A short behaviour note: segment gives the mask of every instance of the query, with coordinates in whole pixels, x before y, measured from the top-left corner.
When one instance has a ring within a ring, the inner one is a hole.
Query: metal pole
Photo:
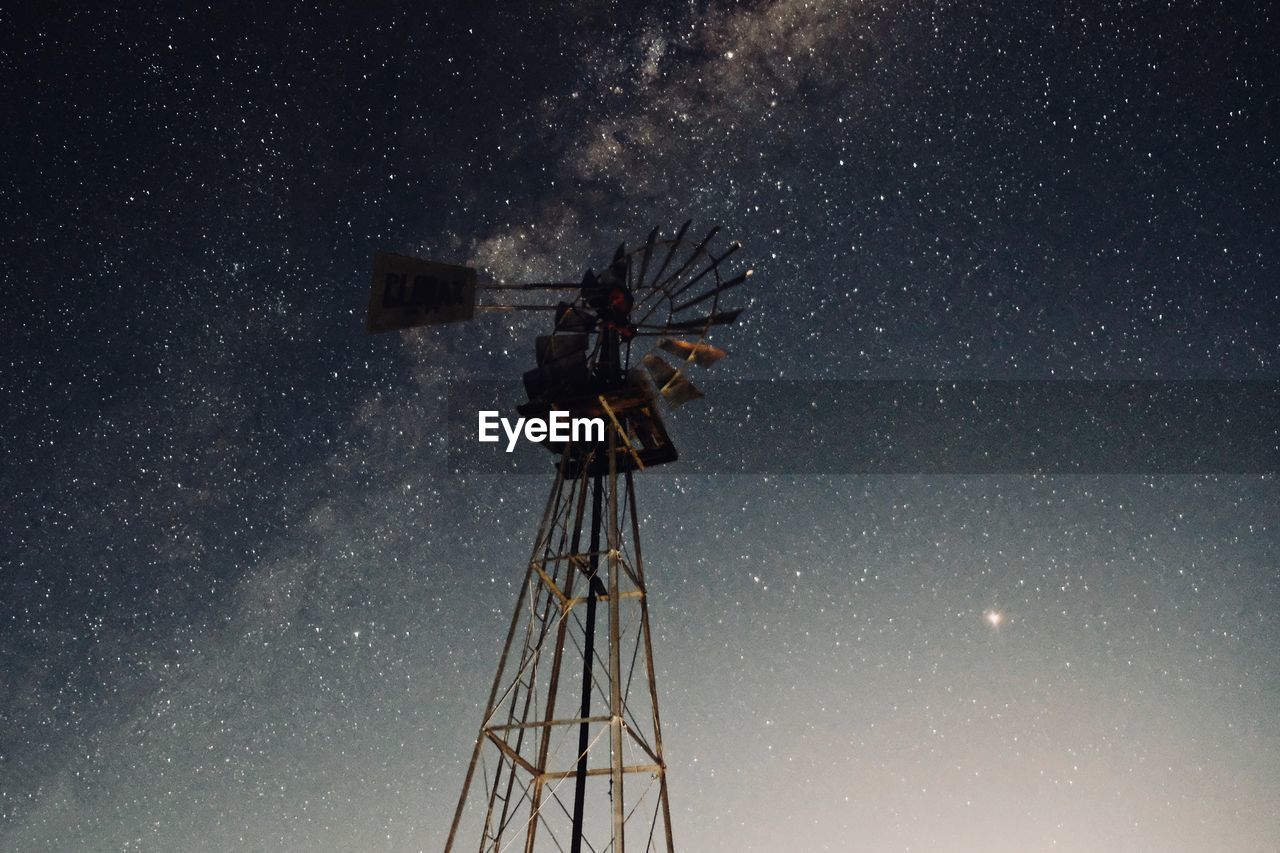
[[[604,592],[597,574],[599,554],[602,494],[602,475],[592,474],[592,490],[593,488],[587,598],[581,707],[580,712],[578,755],[575,784],[575,794],[571,841],[571,853],[582,853],[588,761],[590,707],[593,683],[594,640],[596,613],[599,594]]]
[[[538,290],[568,290],[573,291],[580,290],[582,283],[554,282],[538,282],[516,283],[490,282],[478,282],[476,286],[478,290],[508,290],[515,291]]]
[[[621,601],[619,585],[620,552],[618,506],[618,481],[617,458],[619,434],[614,430],[609,432],[608,450],[609,454],[608,528],[609,614],[610,728],[611,753],[613,853],[625,853],[624,823],[625,819],[623,779],[623,718],[620,652],[620,607]]]

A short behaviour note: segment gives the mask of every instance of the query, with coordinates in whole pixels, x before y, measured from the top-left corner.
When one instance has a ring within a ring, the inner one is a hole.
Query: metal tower
[[[445,852],[479,849],[480,853],[564,851],[674,851],[671,818],[634,477],[636,471],[677,459],[658,410],[659,397],[670,407],[702,396],[685,375],[690,365],[711,365],[725,354],[704,341],[711,326],[734,322],[740,311],[719,311],[720,295],[744,282],[751,271],[723,280],[720,265],[739,248],[736,243],[717,256],[709,247],[717,228],[696,245],[686,239],[687,221],[673,238],[661,240],[656,228],[641,248],[629,253],[621,246],[601,275],[588,270],[581,283],[477,284],[475,270],[382,253],[376,254],[368,327],[371,332],[430,323],[471,319],[475,311],[554,310],[554,330],[536,340],[537,367],[523,375],[529,400],[517,409],[528,417],[556,410],[605,421],[604,440],[546,443],[556,457],[556,471],[519,592],[445,846]],[[570,291],[573,299],[553,305],[476,304],[476,291],[549,291]],[[630,365],[634,342],[657,337],[657,348],[641,357],[642,370]],[[709,303],[698,315],[685,319],[684,310]]]

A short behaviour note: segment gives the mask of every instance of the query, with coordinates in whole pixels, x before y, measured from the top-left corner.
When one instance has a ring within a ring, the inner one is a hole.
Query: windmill
[[[751,276],[750,269],[729,277],[725,271],[740,246],[735,242],[718,254],[712,247],[718,227],[697,242],[688,238],[689,221],[668,239],[655,228],[639,249],[620,247],[601,271],[587,270],[580,282],[480,283],[475,269],[376,252],[367,326],[369,333],[429,324],[471,320],[477,312],[546,311],[552,314],[551,331],[535,340],[536,366],[522,376],[527,400],[516,408],[522,415],[539,416],[554,410],[607,422],[603,442],[543,442],[555,456],[555,475],[535,538],[445,845],[445,853],[477,847],[483,853],[549,850],[623,853],[629,839],[633,850],[674,850],[634,473],[678,458],[659,413],[703,396],[688,375],[720,360],[726,353],[706,341],[712,328],[734,322],[742,311],[724,309],[722,299]],[[557,303],[479,303],[478,294],[559,292]]]

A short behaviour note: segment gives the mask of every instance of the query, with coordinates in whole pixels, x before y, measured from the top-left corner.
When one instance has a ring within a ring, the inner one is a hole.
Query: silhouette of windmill
[[[522,377],[529,400],[517,408],[525,416],[543,416],[553,410],[607,421],[603,442],[544,442],[557,459],[552,487],[541,518],[445,846],[450,853],[465,835],[478,840],[481,853],[517,850],[623,851],[629,838],[633,849],[675,851],[633,473],[678,458],[659,413],[659,399],[671,408],[703,396],[687,376],[691,368],[710,366],[726,354],[705,340],[713,327],[734,322],[741,312],[722,308],[721,298],[750,278],[750,269],[728,278],[723,274],[739,243],[714,253],[715,227],[699,243],[687,239],[688,221],[670,238],[662,238],[656,227],[639,249],[619,248],[602,272],[587,270],[580,283],[479,284],[475,269],[376,252],[367,328],[371,332],[472,319],[477,311],[553,311],[553,330],[535,340],[536,366]],[[556,304],[477,303],[478,293],[531,293],[556,290],[566,296]],[[641,342],[652,345],[633,366],[633,351]],[[605,608],[603,637],[598,637],[601,605]]]

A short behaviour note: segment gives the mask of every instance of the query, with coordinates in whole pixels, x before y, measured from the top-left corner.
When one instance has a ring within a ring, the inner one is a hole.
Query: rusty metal
[[[726,351],[705,342],[693,342],[677,339],[662,338],[657,343],[657,347],[675,355],[683,361],[690,361],[700,366],[708,366],[717,362],[726,356]]]

